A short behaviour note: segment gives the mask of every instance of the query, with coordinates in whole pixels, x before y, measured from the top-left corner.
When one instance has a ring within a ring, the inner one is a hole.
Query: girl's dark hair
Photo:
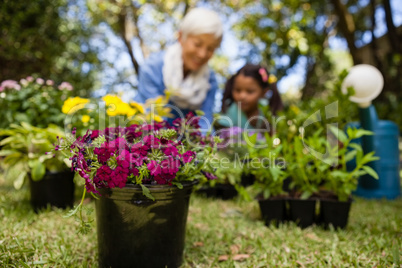
[[[269,105],[272,113],[275,115],[277,111],[283,109],[283,104],[279,93],[277,87],[276,82],[269,85],[269,80],[268,78],[269,74],[265,68],[259,65],[247,64],[243,67],[234,75],[228,80],[225,86],[225,89],[222,100],[222,111],[224,114],[234,101],[232,92],[235,78],[240,74],[245,76],[254,78],[259,84],[263,89],[269,88],[272,92],[272,96],[269,100]],[[264,76],[260,73],[260,69],[264,69],[266,76]]]

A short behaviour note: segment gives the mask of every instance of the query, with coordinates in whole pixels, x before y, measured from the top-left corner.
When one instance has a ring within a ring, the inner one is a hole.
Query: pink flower
[[[62,82],[58,87],[59,90],[63,90],[72,91],[73,89],[72,85],[70,83],[66,82]]]
[[[34,80],[35,79],[31,76],[29,76],[25,79],[29,82],[33,82]]]
[[[42,85],[43,85],[45,81],[43,81],[45,80],[41,78],[37,78],[36,81],[37,84]]]
[[[259,71],[259,75],[260,73],[263,82],[267,82],[268,80],[268,75],[265,69],[264,68],[260,68]]]
[[[54,81],[50,80],[46,80],[46,85],[51,86],[55,85],[54,84]]]
[[[2,82],[0,86],[0,91],[2,91],[6,89],[11,89],[20,90],[21,88],[22,87],[18,84],[19,83],[13,80],[6,80]]]

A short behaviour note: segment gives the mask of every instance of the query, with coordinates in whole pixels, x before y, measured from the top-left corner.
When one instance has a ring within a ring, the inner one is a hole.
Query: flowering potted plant
[[[5,137],[1,142],[0,156],[4,157],[1,163],[4,167],[5,171],[5,178],[13,181],[15,189],[20,189],[29,178],[29,184],[31,197],[30,201],[35,211],[45,207],[49,204],[56,207],[65,208],[73,205],[74,189],[74,183],[73,181],[74,173],[69,170],[68,163],[61,154],[45,154],[53,148],[53,145],[59,137],[63,137],[64,133],[60,128],[54,125],[50,125],[46,128],[40,128],[32,126],[27,123],[22,122],[21,125],[12,124],[8,129],[0,129],[0,138]]]
[[[99,196],[96,202],[96,216],[99,251],[99,264],[103,267],[137,266],[142,267],[177,267],[181,264],[184,244],[185,227],[190,195],[193,186],[197,181],[213,178],[211,165],[208,160],[215,151],[218,138],[202,137],[199,130],[198,117],[190,114],[185,118],[175,120],[171,126],[165,121],[131,125],[127,127],[106,128],[102,131],[97,130],[89,131],[82,137],[70,137],[59,141],[56,150],[66,153],[72,161],[72,169],[85,180],[84,198],[86,191]],[[82,212],[82,201],[69,215],[77,214],[81,220],[80,231],[88,233],[90,225],[88,220],[84,218]]]
[[[56,124],[62,128],[65,116],[61,111],[63,103],[73,92],[73,87],[67,82],[62,82],[59,86],[53,80],[45,80],[41,78],[34,78],[30,76],[19,81],[9,80],[3,81],[0,85],[0,107],[2,107],[2,119],[0,122],[0,128],[8,128],[10,124],[15,123],[26,122],[34,126],[45,128],[50,124]]]

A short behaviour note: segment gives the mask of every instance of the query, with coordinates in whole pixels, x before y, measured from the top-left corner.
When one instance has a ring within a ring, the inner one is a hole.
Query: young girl
[[[259,65],[247,64],[227,81],[222,101],[222,114],[228,117],[222,117],[218,121],[218,125],[225,127],[233,126],[237,127],[250,129],[263,128],[267,127],[265,123],[261,112],[258,104],[267,105],[267,95],[271,96],[268,104],[273,115],[276,115],[277,111],[282,109],[283,105],[275,82],[269,84],[270,78],[266,68]]]

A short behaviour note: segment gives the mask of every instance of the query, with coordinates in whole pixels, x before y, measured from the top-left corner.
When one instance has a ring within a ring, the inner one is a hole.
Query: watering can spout
[[[349,97],[351,101],[357,103],[359,107],[360,119],[361,126],[363,129],[375,132],[378,124],[378,116],[374,107],[371,103],[382,91],[384,83],[383,77],[380,71],[371,65],[363,64],[354,66],[350,71],[348,75],[343,82],[342,87],[342,91],[346,94],[348,87],[353,87],[355,94]],[[363,142],[362,146],[365,153],[375,151],[374,136],[372,135],[362,137]]]

